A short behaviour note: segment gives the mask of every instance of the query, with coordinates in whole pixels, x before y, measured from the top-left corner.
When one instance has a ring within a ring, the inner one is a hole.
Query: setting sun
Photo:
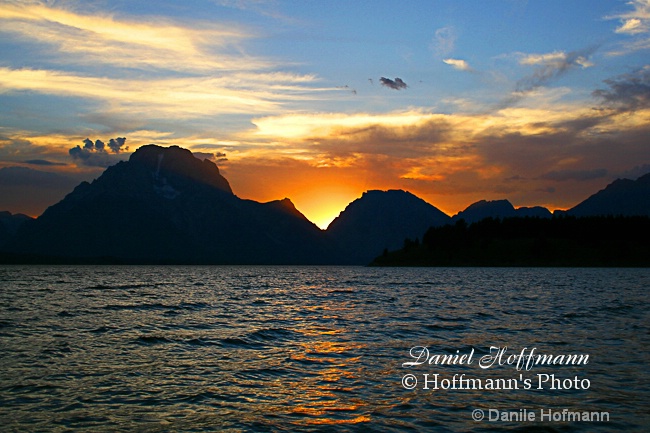
[[[348,204],[360,196],[361,194],[350,185],[341,185],[321,186],[317,186],[302,193],[295,193],[295,203],[297,208],[319,227],[324,230],[340,213]]]

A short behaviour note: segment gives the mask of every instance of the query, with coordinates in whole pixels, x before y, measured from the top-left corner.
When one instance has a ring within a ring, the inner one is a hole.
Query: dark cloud
[[[26,164],[42,166],[65,166],[68,164],[63,163],[48,161],[50,160],[38,159],[34,159],[30,160],[22,161]]]
[[[119,154],[127,139],[123,137],[109,139],[108,145],[99,139],[94,142],[88,138],[83,140],[83,147],[78,145],[70,149],[69,153],[73,160],[81,162],[83,165],[97,167],[108,167],[118,162],[120,158],[116,158],[115,155]],[[123,149],[128,151],[128,148]]]
[[[380,83],[384,86],[388,87],[395,90],[401,90],[406,88],[409,86],[400,78],[396,78],[392,80],[388,78],[382,77],[380,79]]]
[[[650,129],[649,125],[642,125],[614,130],[610,126],[606,132],[583,129],[591,123],[576,121],[561,123],[562,128],[558,130],[558,123],[548,123],[547,132],[539,134],[504,133],[498,128],[476,137],[477,145],[475,153],[484,167],[498,167],[504,177],[514,174],[525,174],[529,180],[523,181],[517,193],[509,195],[509,199],[529,205],[543,203],[548,200],[548,191],[554,187],[553,204],[561,209],[574,206],[618,177],[633,178],[634,174],[643,175],[643,164],[647,167],[650,161],[650,146],[647,145]],[[627,176],[620,175],[637,163],[641,167]],[[482,180],[487,185],[491,185],[491,180]],[[606,116],[599,119],[612,119]]]
[[[222,162],[227,161],[226,154],[222,152],[211,153],[203,152],[199,152],[193,151],[192,153],[196,158],[201,159],[206,159],[211,160],[215,162]]]
[[[350,88],[350,86],[349,85],[346,85],[342,86],[338,86],[335,88],[343,90],[348,91],[353,94],[356,95],[357,93],[356,89]]]
[[[70,187],[74,185],[75,181],[63,175],[55,173],[37,170],[25,167],[15,166],[5,167],[0,169],[0,185],[4,187],[19,186],[35,186],[43,188],[53,188]]]
[[[607,176],[607,170],[603,168],[599,169],[585,170],[562,170],[552,171],[545,173],[540,177],[547,180],[561,181],[574,180],[582,181],[586,180],[590,180],[602,178]]]
[[[40,215],[45,209],[59,201],[67,194],[82,180],[87,179],[38,170],[26,167],[13,166],[0,169],[0,205],[2,209],[16,213],[23,213],[34,216]]]
[[[582,132],[585,132],[599,125],[604,121],[606,121],[608,116],[593,116],[593,117],[570,119],[572,120],[563,121],[556,123],[555,126],[558,129],[566,131],[570,131],[572,134],[577,135]],[[538,126],[544,127],[546,123],[542,122]]]
[[[646,174],[650,173],[650,164],[642,164],[644,165],[636,166],[629,170],[627,170],[616,177],[625,178],[635,180],[640,177]]]
[[[114,139],[113,138],[109,140],[108,146],[114,153],[118,153],[123,149],[121,149],[124,145],[127,139],[123,137],[119,137]]]
[[[599,89],[593,92],[594,96],[602,99],[605,104],[614,108],[620,111],[637,111],[635,110],[650,108],[650,65],[643,68],[632,73],[621,75],[615,78],[603,81],[609,86],[609,90]]]
[[[532,63],[538,65],[534,72],[530,75],[519,80],[516,86],[516,92],[529,92],[538,88],[564,75],[569,71],[577,67],[585,67],[589,64],[589,57],[593,54],[597,47],[590,47],[585,49],[571,52],[564,55],[560,55],[551,57],[547,60],[542,59],[538,62]]]
[[[448,140],[453,128],[446,120],[437,119],[428,121],[418,125],[406,125],[399,127],[395,127],[378,124],[370,125],[360,128],[341,129],[328,138],[319,138],[317,148],[329,157],[334,159],[339,158],[348,158],[354,155],[372,155],[396,158],[420,158],[439,154],[439,146]],[[467,151],[466,146],[460,145],[444,152],[462,153]]]
[[[201,160],[206,159],[211,160],[214,158],[214,154],[205,152],[199,152],[193,151],[192,153],[194,157]]]
[[[518,80],[515,86],[515,90],[513,94],[501,101],[493,108],[497,110],[511,106],[515,104],[525,97],[531,92],[563,76],[570,71],[579,67],[585,68],[593,65],[589,60],[593,53],[598,49],[597,45],[583,49],[567,53],[558,53],[537,56],[533,55],[526,57],[519,62],[522,64],[535,66],[533,73]]]

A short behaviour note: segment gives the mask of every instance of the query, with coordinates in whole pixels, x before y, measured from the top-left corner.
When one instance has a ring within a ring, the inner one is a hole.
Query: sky
[[[541,205],[553,210],[570,208],[618,178],[634,179],[650,171],[650,0],[546,0],[542,1],[506,0],[345,1],[341,0],[157,0],[0,0],[0,210],[37,216],[83,181],[89,181],[145,144],[178,145],[216,162],[238,197],[264,202],[289,197],[303,214],[323,228],[365,190],[407,189],[451,216],[479,200],[509,199],[516,207]]]

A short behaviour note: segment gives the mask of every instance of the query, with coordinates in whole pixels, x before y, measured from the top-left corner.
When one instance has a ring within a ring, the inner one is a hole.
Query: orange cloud
[[[253,119],[256,129],[240,135],[242,141],[256,141],[257,147],[247,149],[246,158],[255,158],[255,154],[301,161],[297,166],[285,165],[295,171],[294,182],[312,189],[305,180],[321,169],[325,173],[355,172],[348,182],[360,191],[367,189],[403,188],[421,196],[451,215],[477,200],[509,198],[518,206],[547,205],[553,209],[572,206],[607,184],[615,173],[626,171],[638,161],[650,160],[650,151],[643,141],[643,133],[650,131],[650,118],[645,110],[623,113],[593,109],[580,104],[558,103],[554,98],[562,98],[562,92],[549,93],[540,90],[531,93],[530,100],[523,106],[507,108],[491,113],[465,114],[445,114],[410,111],[382,114],[361,113],[350,115],[339,113],[287,115]],[[591,173],[588,177],[553,176],[552,172]],[[611,148],[614,137],[621,140],[618,146],[625,151],[613,154]],[[231,167],[244,162],[235,153],[230,160]],[[336,185],[336,177],[323,176],[318,179]],[[256,195],[254,186],[247,191],[252,196]]]

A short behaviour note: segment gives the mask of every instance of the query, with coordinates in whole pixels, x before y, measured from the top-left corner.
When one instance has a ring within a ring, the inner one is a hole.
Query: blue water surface
[[[650,316],[648,305],[649,269],[406,268],[323,267],[113,266],[2,266],[0,278],[0,431],[124,431],[389,431],[647,431],[650,427],[650,353]],[[588,355],[587,363],[555,363],[517,370],[516,355],[534,349],[535,355]],[[425,348],[437,360],[472,354],[471,363],[435,363],[403,367],[413,347]],[[565,418],[568,412],[608,413],[609,420],[585,421]],[[560,384],[579,382],[580,386],[551,390],[552,382],[538,386],[539,375],[554,376]],[[489,420],[504,413],[524,413],[534,413],[535,420]],[[451,387],[453,378],[479,379],[483,388]],[[480,368],[480,359],[495,354],[496,347],[505,351],[501,359],[489,368]],[[563,414],[565,419],[540,420],[541,412]],[[496,389],[486,389],[486,383],[497,384]]]

